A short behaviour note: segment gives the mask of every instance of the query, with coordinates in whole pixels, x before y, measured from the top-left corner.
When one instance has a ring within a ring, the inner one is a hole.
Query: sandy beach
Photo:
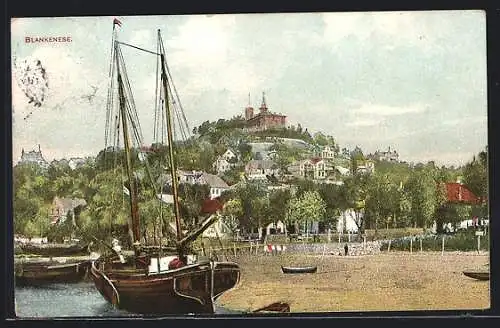
[[[224,294],[217,303],[233,310],[252,310],[276,301],[284,301],[290,304],[292,312],[387,311],[422,310],[449,310],[485,309],[490,307],[489,281],[477,281],[463,275],[462,270],[488,270],[489,255],[474,253],[443,253],[430,252],[418,253],[392,252],[375,255],[356,256],[310,255],[289,254],[272,256],[258,255],[247,255],[229,256],[228,259],[237,261],[241,265],[242,274],[240,284],[234,289]],[[317,274],[282,274],[280,265],[318,265]]]

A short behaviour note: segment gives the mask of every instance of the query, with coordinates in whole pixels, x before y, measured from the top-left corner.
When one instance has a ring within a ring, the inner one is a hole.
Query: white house
[[[217,173],[217,174],[221,174],[229,170],[233,167],[235,166],[235,165],[234,161],[237,160],[237,156],[232,150],[228,149],[224,153],[217,158],[213,164],[213,167]]]
[[[356,170],[358,174],[359,173],[364,173],[369,174],[374,173],[375,169],[375,165],[373,161],[369,160],[366,160],[362,161],[358,161]]]
[[[345,231],[351,233],[357,233],[358,231],[358,227],[356,223],[356,218],[355,213],[353,209],[350,209],[345,211],[338,217],[336,229],[339,232],[343,232]]]
[[[248,180],[255,180],[259,179],[263,180],[267,179],[265,175],[274,175],[278,174],[278,169],[277,165],[274,161],[270,160],[251,160],[246,164],[245,169],[245,175]]]
[[[313,158],[294,162],[288,168],[289,172],[293,175],[299,177],[312,179],[317,180],[322,180],[327,178],[329,174],[333,169],[325,160],[318,158]]]
[[[224,191],[229,190],[229,185],[223,180],[219,176],[199,171],[186,171],[178,170],[177,172],[179,183],[195,184],[208,185],[210,188],[210,198],[213,199],[220,196]],[[172,178],[168,175],[163,175],[165,176],[160,177],[160,183],[170,184]],[[163,200],[167,202],[171,199],[164,195],[156,195],[161,199],[166,198]]]
[[[224,191],[229,190],[229,186],[226,182],[216,175],[211,174],[207,173],[203,173],[198,180],[196,183],[209,185],[210,189],[210,198],[213,199],[220,196]]]
[[[335,158],[335,153],[332,147],[328,146],[323,146],[317,153],[317,155],[321,158],[327,160],[331,160]]]

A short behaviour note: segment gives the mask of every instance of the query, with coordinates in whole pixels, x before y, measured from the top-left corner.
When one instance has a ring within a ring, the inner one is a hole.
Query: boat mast
[[[173,132],[173,122],[168,99],[169,97],[165,58],[163,47],[160,54],[161,62],[161,78],[165,96],[165,102],[164,100],[167,128],[167,135],[169,154],[169,158],[172,183],[173,201],[174,213],[176,222],[177,242],[177,249],[179,257],[182,257],[184,252],[184,248],[180,242],[182,238],[182,234],[180,218],[180,214],[178,200],[178,184],[174,158],[174,152],[173,147],[174,147],[172,130]],[[160,31],[158,29],[158,37],[161,39]]]
[[[123,82],[120,70],[118,51],[118,44],[115,44],[115,57],[116,61],[118,85],[119,103],[120,113],[122,120],[122,126],[124,141],[125,157],[126,169],[130,187],[129,196],[131,212],[132,234],[132,244],[140,243],[139,213],[138,208],[135,180],[132,172],[131,149],[132,148],[129,134],[126,109],[126,104],[123,86]]]

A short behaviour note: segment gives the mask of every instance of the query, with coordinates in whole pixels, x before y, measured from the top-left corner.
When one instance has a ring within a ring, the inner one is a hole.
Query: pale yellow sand
[[[240,264],[242,272],[241,282],[237,287],[223,295],[217,303],[233,310],[252,310],[276,301],[284,301],[290,303],[292,312],[321,312],[390,310],[394,311],[409,310],[483,309],[490,307],[489,281],[477,281],[463,275],[461,271],[470,269],[488,270],[489,255],[473,253],[444,253],[413,253],[392,252],[383,254],[357,257],[301,255],[267,256],[243,255],[228,258],[236,261]],[[280,265],[318,265],[317,274],[281,274]]]

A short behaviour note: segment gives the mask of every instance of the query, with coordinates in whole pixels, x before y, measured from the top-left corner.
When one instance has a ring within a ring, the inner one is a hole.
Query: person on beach
[[[349,255],[348,254],[348,246],[349,245],[345,244],[344,249],[345,256]]]

